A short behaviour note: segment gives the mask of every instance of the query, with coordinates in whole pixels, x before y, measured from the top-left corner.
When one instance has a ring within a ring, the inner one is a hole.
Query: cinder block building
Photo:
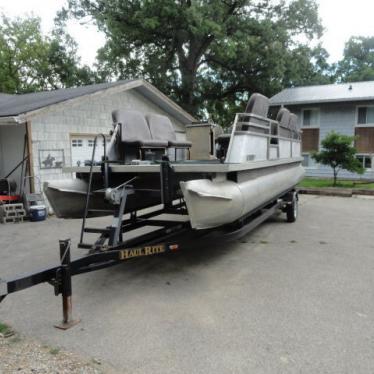
[[[43,181],[66,178],[63,172],[63,167],[81,165],[91,158],[95,134],[100,133],[108,134],[112,128],[112,121],[111,114],[114,109],[126,109],[136,110],[146,113],[155,113],[167,115],[170,119],[180,140],[185,140],[185,125],[196,121],[193,117],[153,86],[143,80],[129,80],[85,86],[81,87],[18,95],[0,94],[0,178],[6,176],[16,165],[26,158],[27,174],[33,177],[28,181],[29,189],[39,191]],[[96,159],[101,159],[103,152],[103,142],[98,144]],[[20,185],[21,167],[12,176]]]
[[[356,157],[360,160],[365,168],[365,174],[359,178],[370,179],[374,179],[374,81],[364,82],[289,88],[284,90],[271,98],[271,105],[275,111],[282,106],[286,107],[293,112],[298,115],[299,125],[302,130],[302,150],[307,176],[324,177],[332,177],[332,169],[315,163],[311,157],[311,153],[320,149],[322,140],[332,130],[345,135],[356,135],[358,138],[355,144],[358,153]],[[357,174],[343,171],[338,175],[342,178],[358,178]]]

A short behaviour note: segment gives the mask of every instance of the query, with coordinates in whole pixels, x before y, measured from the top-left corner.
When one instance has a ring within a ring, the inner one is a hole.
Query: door
[[[90,136],[84,135],[75,135],[71,137],[71,146],[72,166],[84,166],[86,163],[88,166],[92,158],[92,155],[95,135]],[[104,153],[104,147],[102,138],[98,138],[96,147],[95,156],[95,162],[101,161]]]

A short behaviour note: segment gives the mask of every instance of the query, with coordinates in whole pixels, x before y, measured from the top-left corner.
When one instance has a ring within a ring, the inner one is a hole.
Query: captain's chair
[[[189,150],[192,145],[192,143],[186,140],[181,141],[177,140],[176,134],[173,126],[170,120],[167,116],[151,113],[146,115],[146,120],[147,120],[150,132],[153,139],[162,141],[166,140],[169,147],[175,148],[175,159],[177,149],[185,149]]]
[[[120,125],[120,138],[121,142],[130,153],[137,149],[141,160],[143,157],[143,150],[148,149],[157,149],[165,151],[168,146],[167,140],[153,139],[145,118],[143,114],[137,111],[125,110],[116,110],[112,112],[113,123]],[[130,155],[125,153],[127,159]],[[131,154],[131,157],[138,156]]]

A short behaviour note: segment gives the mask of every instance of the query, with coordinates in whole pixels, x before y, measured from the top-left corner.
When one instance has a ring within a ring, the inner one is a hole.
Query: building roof
[[[293,105],[306,104],[321,103],[338,102],[361,101],[374,100],[374,81],[368,81],[364,82],[337,84],[310,86],[290,88],[285,89],[271,98],[270,101],[271,105]]]
[[[147,82],[141,79],[136,80],[123,80],[115,82],[95,84],[71,88],[67,88],[33,93],[11,95],[0,93],[0,117],[16,117],[21,115],[26,116],[36,111],[51,105],[58,104],[63,102],[117,87],[125,89],[133,89],[145,97],[168,113],[176,118],[184,124],[188,124],[197,120],[184,110],[160,91]]]

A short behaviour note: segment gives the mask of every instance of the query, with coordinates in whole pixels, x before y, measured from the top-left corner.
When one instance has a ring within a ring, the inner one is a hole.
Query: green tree
[[[40,19],[35,17],[10,19],[2,15],[0,27],[0,92],[11,93],[23,93],[91,83],[96,79],[95,74],[86,66],[79,66],[79,59],[76,54],[76,43],[61,30],[57,30],[50,36],[44,36],[41,31]]]
[[[344,51],[343,58],[338,64],[336,74],[338,80],[342,82],[350,82],[374,80],[374,37],[353,37],[346,43]]]
[[[233,114],[255,90],[271,96],[290,82],[301,82],[306,68],[311,73],[315,82],[319,73],[314,67],[309,47],[308,42],[321,35],[322,31],[315,0],[273,1],[269,0],[86,0],[68,0],[68,6],[59,13],[60,22],[72,16],[81,19],[91,18],[107,36],[107,43],[98,53],[99,71],[103,77],[128,78],[143,76],[172,97],[187,110],[194,114],[217,113],[219,119],[227,120],[227,113],[231,118]],[[303,71],[295,68],[295,58],[302,59],[307,50]]]
[[[334,178],[333,185],[336,186],[337,178],[339,171],[343,169],[360,174],[364,174],[364,169],[362,163],[355,158],[356,150],[353,143],[356,137],[339,134],[333,131],[325,137],[321,143],[322,145],[322,151],[312,154],[312,158],[318,163],[329,166],[333,169],[333,176]]]
[[[326,84],[334,83],[335,79],[334,74],[335,66],[328,63],[329,56],[326,50],[320,45],[313,48],[303,45],[301,45],[291,51],[291,57],[284,75],[283,82],[283,86],[287,87],[291,87]]]

